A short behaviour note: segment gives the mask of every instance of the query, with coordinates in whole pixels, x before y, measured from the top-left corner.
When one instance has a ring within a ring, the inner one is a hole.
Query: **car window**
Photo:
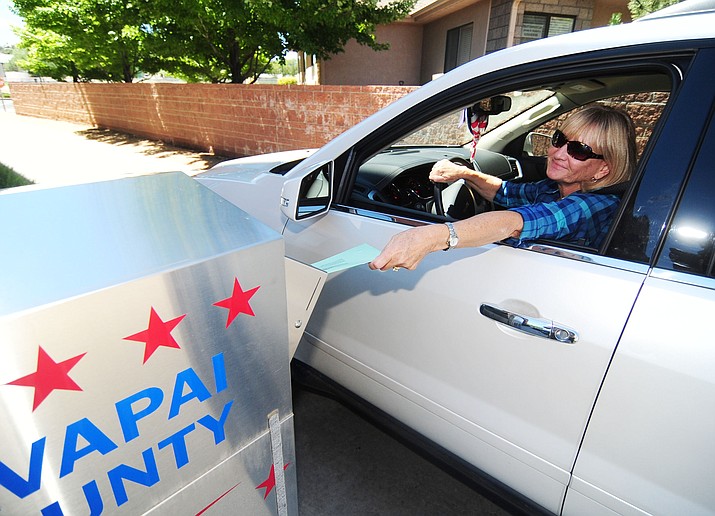
[[[394,147],[419,145],[452,146],[469,145],[473,140],[473,135],[467,124],[467,111],[465,107],[436,119],[425,126],[407,135],[393,144]],[[543,102],[555,94],[553,90],[539,89],[527,92],[515,91],[502,94],[510,99],[510,108],[500,113],[489,114],[488,124],[481,130],[481,134],[486,134],[501,126],[506,122],[517,117],[526,111]],[[475,106],[480,106],[484,103],[490,103],[491,98],[476,101]]]
[[[715,124],[711,123],[709,129],[706,133],[686,187],[672,222],[669,227],[665,244],[657,262],[658,268],[715,278],[715,203],[711,202],[715,194]]]
[[[656,91],[652,92],[621,95],[598,101],[598,103],[624,110],[633,119],[636,126],[636,140],[637,156],[639,160],[647,144],[669,98],[671,93]],[[532,148],[533,155],[546,157],[553,132],[568,116],[568,112],[544,124],[537,129],[537,137],[533,139]]]
[[[678,70],[682,71],[683,81],[676,79],[677,90],[670,100],[666,110],[667,117],[656,126],[657,141],[649,143],[639,164],[632,191],[623,200],[616,226],[607,245],[606,253],[609,257],[644,264],[654,264],[658,258],[675,205],[681,194],[684,180],[692,169],[693,159],[699,148],[711,113],[712,99],[712,71],[715,66],[715,51],[708,49],[678,61]]]
[[[429,178],[431,167],[442,158],[471,163],[482,171],[505,180],[523,181],[537,181],[546,177],[546,156],[554,129],[574,110],[597,101],[626,110],[636,122],[639,155],[645,148],[669,98],[672,85],[671,74],[666,70],[649,69],[627,74],[604,74],[574,77],[567,80],[551,80],[542,87],[513,88],[484,97],[466,98],[461,107],[440,114],[438,108],[430,107],[437,115],[418,128],[409,130],[384,144],[380,151],[361,162],[349,197],[349,205],[379,213],[406,218],[414,223],[461,219],[496,208],[477,196],[464,184],[450,187],[448,199],[452,204],[443,217],[439,215],[434,203],[435,189]],[[475,112],[485,106],[484,110],[492,109],[480,131],[470,131],[467,122]]]

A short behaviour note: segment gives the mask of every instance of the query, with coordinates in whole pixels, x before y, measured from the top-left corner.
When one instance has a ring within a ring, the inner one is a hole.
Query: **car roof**
[[[311,167],[316,163],[339,155],[346,151],[357,141],[370,134],[387,121],[409,108],[442,92],[476,77],[519,65],[587,53],[639,46],[715,39],[715,12],[712,8],[715,0],[687,0],[677,5],[677,10],[637,22],[596,28],[545,38],[511,47],[480,57],[458,67],[392,103],[380,111],[357,124],[329,142],[288,174],[301,174],[306,167]]]

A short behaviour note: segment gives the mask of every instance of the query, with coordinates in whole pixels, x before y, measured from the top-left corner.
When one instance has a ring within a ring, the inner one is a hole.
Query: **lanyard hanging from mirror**
[[[475,110],[470,107],[465,109],[465,116],[469,130],[472,135],[472,142],[471,159],[474,160],[479,139],[487,127],[489,115],[485,113]]]

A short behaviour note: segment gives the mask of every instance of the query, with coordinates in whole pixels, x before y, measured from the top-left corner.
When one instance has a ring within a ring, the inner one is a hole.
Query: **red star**
[[[71,358],[57,364],[40,346],[39,349],[36,372],[23,377],[8,383],[7,385],[35,387],[33,405],[33,412],[45,399],[55,389],[81,391],[83,389],[73,380],[69,377],[68,373],[79,361],[86,353]]]
[[[130,340],[146,343],[143,362],[144,364],[159,347],[163,346],[173,348],[180,349],[179,345],[171,334],[171,332],[181,321],[187,315],[185,314],[169,321],[163,321],[152,307],[151,309],[148,329],[124,338],[124,340]]]
[[[270,493],[275,486],[276,485],[274,465],[272,463],[270,470],[268,478],[263,482],[255,487],[258,489],[265,488],[266,490],[264,496],[264,501],[268,497]],[[284,471],[289,467],[290,463],[283,465]]]
[[[241,312],[251,316],[255,316],[255,314],[250,306],[249,301],[260,287],[256,287],[244,292],[241,287],[237,279],[235,279],[232,294],[230,297],[213,304],[215,305],[229,310],[226,326],[226,329]]]
[[[233,490],[241,484],[239,483],[238,483],[225,492],[208,505],[203,509],[197,513],[196,514],[195,516],[201,516],[207,511],[214,505],[220,501],[221,499],[227,495]]]

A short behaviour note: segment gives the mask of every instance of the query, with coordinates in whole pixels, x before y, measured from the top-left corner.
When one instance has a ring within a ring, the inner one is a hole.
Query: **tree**
[[[149,0],[14,0],[15,11],[25,19],[25,27],[21,33],[20,46],[27,49],[29,55],[22,63],[30,72],[62,80],[69,75],[75,82],[95,79],[132,82],[139,71],[156,71],[157,62],[145,51],[145,42],[150,36],[147,21],[149,13]]]
[[[276,60],[272,61],[267,71],[273,74],[287,76],[296,76],[298,73],[298,63],[297,56],[288,59],[284,59],[282,63],[280,60]]]
[[[67,77],[72,77],[76,83],[81,80],[73,59],[67,54],[69,49],[65,49],[64,45],[67,39],[54,32],[40,29],[31,29],[26,27],[21,33],[22,39],[20,45],[25,51],[25,57],[19,60],[18,65],[34,75],[44,77],[50,77],[57,80],[63,80]]]
[[[21,67],[18,65],[18,61],[25,59],[27,55],[27,51],[14,46],[10,46],[8,47],[0,48],[0,53],[10,54],[12,57],[9,62],[5,64],[4,69],[6,72],[11,71],[13,72],[22,71]]]
[[[678,3],[682,0],[629,0],[627,6],[633,20],[674,4]],[[617,25],[622,23],[622,13],[617,12],[612,14],[608,25]]]
[[[24,64],[29,71],[59,78],[69,76],[78,81],[97,79],[130,82],[141,72],[165,71],[193,81],[228,82],[238,83],[256,80],[267,68],[273,59],[283,63],[288,50],[301,50],[325,58],[340,51],[352,38],[379,51],[387,47],[374,39],[376,25],[391,22],[406,16],[415,0],[397,0],[385,5],[378,5],[378,0],[181,0],[14,0],[16,13],[26,19],[21,45],[29,51]]]
[[[682,0],[630,0],[628,3],[628,8],[634,20],[641,17],[661,9],[680,2]]]
[[[387,3],[374,0],[282,0],[280,9],[272,8],[272,0],[253,0],[260,12],[271,10],[278,18],[278,24],[285,29],[282,35],[289,48],[315,55],[321,59],[329,59],[332,55],[342,52],[347,42],[352,39],[375,50],[384,50],[388,48],[387,44],[377,43],[375,36],[375,30],[377,25],[390,23],[407,16],[415,1],[404,0]]]
[[[173,0],[156,0],[153,4],[155,11],[169,14],[157,15],[151,22],[150,52],[160,61],[164,70],[192,81],[225,82],[243,82],[246,78],[259,75],[268,65],[271,58],[282,53],[282,47],[276,40],[277,27],[258,18],[249,2],[232,0],[191,0],[177,3]]]
[[[151,49],[161,60],[166,71],[182,75],[192,80],[239,83],[256,80],[269,66],[273,58],[283,63],[288,50],[300,50],[325,58],[340,51],[351,38],[380,51],[388,46],[376,42],[374,33],[377,25],[391,22],[406,16],[415,0],[396,0],[388,4],[378,6],[378,0],[199,0],[181,2],[178,6],[174,0],[156,0],[154,5],[160,12],[171,13],[156,19],[152,25],[157,45]]]

